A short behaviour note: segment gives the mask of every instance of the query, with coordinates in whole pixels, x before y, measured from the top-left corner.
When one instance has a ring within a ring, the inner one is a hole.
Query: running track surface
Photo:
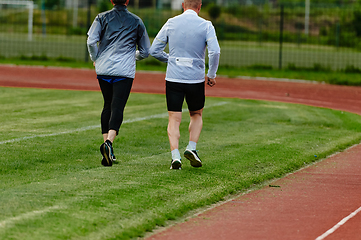
[[[159,230],[145,238],[149,240],[178,239],[184,240],[189,239],[195,240],[230,239],[244,240],[263,239],[287,239],[350,240],[361,239],[361,143],[341,153],[334,155],[327,159],[271,183],[274,187],[265,187],[240,196],[210,209],[191,218],[187,221],[167,228]],[[361,114],[361,88],[299,82],[237,79],[231,79],[218,77],[216,86],[212,88],[206,87],[206,95],[209,96],[267,100],[303,104],[314,106],[330,108]],[[0,65],[0,86],[85,90],[99,91],[95,73],[91,70],[59,68],[27,67]],[[132,92],[154,93],[165,94],[164,73],[157,73],[137,72]]]

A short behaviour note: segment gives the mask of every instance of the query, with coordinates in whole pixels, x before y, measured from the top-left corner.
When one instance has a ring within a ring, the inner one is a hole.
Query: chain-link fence
[[[355,69],[361,69],[361,7],[356,4],[333,5],[329,4],[307,4],[275,3],[275,1],[241,1],[223,2],[222,6],[209,1],[204,1],[200,15],[204,18],[212,21],[216,29],[221,47],[221,65],[238,67],[256,65],[262,67],[285,68],[291,69],[302,68],[328,69],[332,70]],[[57,1],[52,5],[47,1],[42,0],[34,1],[0,1],[0,58],[46,59],[88,61],[88,55],[86,49],[86,33],[97,13],[111,8],[110,4],[105,0],[93,1],[89,0]],[[137,0],[131,1],[128,9],[142,18],[146,26],[151,41],[168,18],[172,17],[181,13],[181,0]]]

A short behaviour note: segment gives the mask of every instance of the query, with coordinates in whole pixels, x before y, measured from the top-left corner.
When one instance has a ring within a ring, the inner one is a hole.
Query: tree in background
[[[64,1],[60,0],[34,0],[34,3],[40,7],[38,8],[41,8],[43,4],[46,9],[54,9],[64,7]]]
[[[356,10],[355,12],[354,10],[353,16],[354,14],[354,18],[352,22],[352,25],[356,33],[357,38],[358,37],[361,37],[361,12],[360,10]]]
[[[98,11],[101,12],[107,11],[111,9],[112,9],[113,6],[112,5],[110,1],[108,0],[101,0],[99,1],[98,2]]]
[[[48,9],[53,9],[61,7],[61,5],[59,4],[61,4],[60,0],[45,0],[45,8]]]
[[[361,3],[361,0],[311,0],[311,4],[321,4],[319,3],[326,4],[335,4],[340,5],[344,4],[357,3]],[[283,3],[305,3],[305,0],[280,0],[276,2]]]
[[[213,20],[211,21],[215,21],[218,17],[219,18],[221,14],[221,7],[214,3],[210,3],[209,5],[208,3],[207,10],[208,8],[208,13],[210,17]]]

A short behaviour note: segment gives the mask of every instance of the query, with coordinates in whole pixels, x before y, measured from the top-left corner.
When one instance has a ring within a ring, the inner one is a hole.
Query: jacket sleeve
[[[149,55],[150,42],[149,37],[147,33],[146,29],[142,21],[139,26],[139,32],[137,44],[138,45],[138,49],[136,52],[136,60],[138,61],[147,58]]]
[[[167,54],[164,50],[168,42],[167,29],[167,23],[166,23],[159,32],[155,38],[150,49],[150,54],[155,58],[162,62],[168,63],[169,54]]]
[[[94,21],[87,34],[88,35],[87,42],[87,46],[90,57],[93,62],[95,62],[97,57],[98,51],[98,43],[100,39],[101,31],[101,24],[100,24],[98,16],[97,16]]]
[[[212,79],[216,77],[216,73],[218,68],[220,55],[220,49],[217,38],[215,30],[211,22],[210,21],[208,26],[207,33],[207,40],[206,38],[207,43],[209,62],[209,67],[207,76]]]

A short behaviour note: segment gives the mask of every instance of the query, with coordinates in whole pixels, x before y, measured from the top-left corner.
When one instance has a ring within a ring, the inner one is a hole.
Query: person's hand
[[[214,79],[208,78],[207,82],[207,86],[208,84],[211,88],[212,87],[216,84],[216,80]]]
[[[95,62],[93,62],[93,66],[95,67]]]

